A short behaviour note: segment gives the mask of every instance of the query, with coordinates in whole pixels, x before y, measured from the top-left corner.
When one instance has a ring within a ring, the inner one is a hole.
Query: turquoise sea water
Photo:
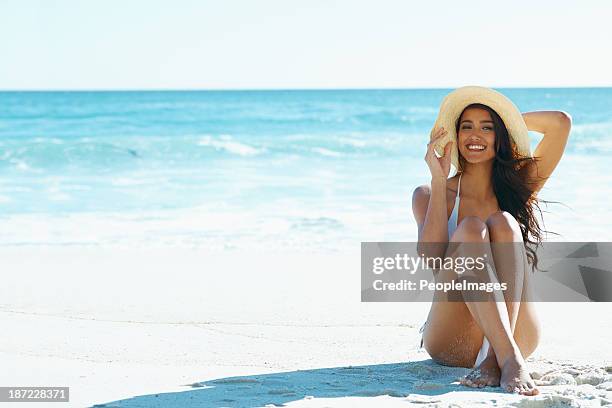
[[[411,194],[416,185],[428,182],[429,174],[422,155],[441,100],[450,90],[345,90],[339,91],[75,92],[0,92],[0,216],[4,225],[0,233],[0,244],[183,245],[216,248],[271,247],[295,248],[356,246],[362,240],[411,240],[416,234],[411,211]],[[572,239],[603,240],[612,236],[607,229],[612,211],[606,193],[612,184],[609,168],[605,166],[612,152],[612,88],[589,89],[500,89],[524,111],[550,109],[569,111],[574,120],[570,143],[558,170],[542,194],[543,198],[561,201],[567,206],[550,207],[552,225]],[[540,138],[534,133],[533,146]]]

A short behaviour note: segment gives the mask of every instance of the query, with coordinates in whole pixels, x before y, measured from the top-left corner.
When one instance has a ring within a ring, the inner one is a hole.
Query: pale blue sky
[[[612,86],[612,61],[609,42],[612,37],[612,3],[608,1],[491,1],[325,0],[177,0],[173,1],[145,0],[0,0],[0,89],[220,89],[453,87],[470,84],[500,87],[541,86]]]

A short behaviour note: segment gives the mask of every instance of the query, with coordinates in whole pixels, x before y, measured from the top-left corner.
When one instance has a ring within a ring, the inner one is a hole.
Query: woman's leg
[[[489,217],[486,223],[490,235],[492,251],[496,269],[496,274],[500,282],[505,282],[509,287],[504,293],[504,298],[513,337],[519,347],[524,358],[531,354],[536,348],[539,338],[539,326],[533,305],[529,302],[532,295],[532,290],[527,262],[520,229],[517,221],[509,214],[505,212],[498,212]],[[475,387],[496,386],[500,383],[501,372],[493,348],[489,346],[485,357],[472,372],[462,379],[462,384]],[[520,322],[518,328],[516,322]]]
[[[482,332],[479,328],[465,303],[457,301],[449,302],[448,295],[457,296],[458,294],[454,292],[447,294],[441,291],[435,291],[434,297],[423,333],[423,346],[434,360],[443,365],[467,367],[473,367],[477,355],[482,342]],[[465,217],[451,237],[451,242],[458,242],[462,240],[475,241],[480,240],[484,242],[489,240],[488,231],[482,222],[475,217]],[[448,283],[454,281],[457,276],[453,271],[441,270],[434,275],[436,282]]]
[[[506,373],[501,385],[506,385],[512,390],[528,394],[535,392],[531,378],[525,377],[522,353],[528,355],[533,349],[528,341],[521,340],[521,336],[529,337],[529,329],[532,325],[528,320],[530,316],[518,314],[516,321],[518,341],[514,340],[508,313],[503,297],[498,293],[495,301],[475,301],[466,290],[460,294],[466,302],[445,302],[445,293],[435,293],[436,301],[433,302],[423,336],[425,348],[434,359],[443,364],[469,367],[473,365],[481,345],[484,331],[496,352],[496,359]],[[480,246],[480,251],[490,251],[488,226],[475,217],[466,217],[457,229],[451,240],[451,245],[459,243],[472,243],[458,248]],[[457,279],[457,273],[441,270],[436,277],[438,281],[451,281]],[[453,256],[466,256],[460,248],[458,253]]]

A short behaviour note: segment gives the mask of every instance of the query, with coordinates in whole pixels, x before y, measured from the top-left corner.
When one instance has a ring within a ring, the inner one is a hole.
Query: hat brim
[[[499,115],[507,129],[511,141],[515,146],[518,153],[523,157],[531,157],[528,129],[518,108],[511,100],[499,92],[489,88],[477,86],[466,86],[457,89],[448,94],[441,103],[438,116],[430,134],[430,140],[432,140],[434,131],[442,126],[448,133],[435,144],[435,149],[439,156],[443,154],[444,146],[450,141],[455,142],[451,151],[451,164],[459,171],[459,158],[456,128],[456,121],[467,106],[476,103],[484,104],[492,109]]]

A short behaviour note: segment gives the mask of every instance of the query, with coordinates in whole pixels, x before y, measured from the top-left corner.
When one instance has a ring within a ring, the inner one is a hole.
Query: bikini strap
[[[460,173],[458,183],[458,187],[457,191],[456,202],[459,198],[460,192],[461,181],[462,173]]]

